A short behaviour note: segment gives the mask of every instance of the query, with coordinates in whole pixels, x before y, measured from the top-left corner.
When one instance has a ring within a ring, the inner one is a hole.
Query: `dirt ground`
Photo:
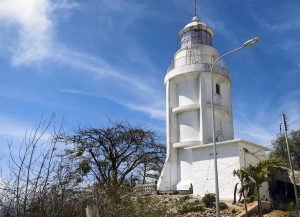
[[[175,213],[181,204],[181,203],[192,202],[196,200],[201,200],[201,198],[199,197],[188,196],[182,195],[152,195],[149,197],[151,197],[155,198],[158,206],[162,205],[166,206],[169,210]],[[224,217],[234,217],[236,216],[243,211],[243,204],[237,204],[233,205],[230,201],[224,201],[228,206],[227,210],[222,210],[221,212],[221,216]],[[194,212],[190,212],[182,215],[178,215],[178,214],[175,216],[192,217],[208,217],[215,216],[215,211],[213,210],[207,209],[203,211]],[[279,210],[274,210],[270,213],[262,215],[265,217],[288,217],[288,212],[286,212]],[[254,203],[250,203],[249,202],[248,207],[250,207]],[[187,197],[186,200],[181,200],[185,197]],[[255,217],[258,215],[254,215],[250,217]]]
[[[288,217],[288,212],[283,211],[279,210],[274,210],[270,213],[262,215],[265,217]]]
[[[271,213],[267,214],[268,216],[269,217],[287,217],[288,215],[288,213],[283,211],[277,210],[272,211]]]

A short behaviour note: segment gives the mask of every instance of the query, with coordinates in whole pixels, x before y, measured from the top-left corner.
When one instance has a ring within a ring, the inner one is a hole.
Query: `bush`
[[[291,202],[288,207],[288,212],[289,212],[288,216],[291,217],[296,217],[298,216],[295,202]],[[299,197],[296,201],[298,206],[299,208],[300,206],[300,199]]]
[[[186,201],[191,199],[191,196],[187,195],[184,196],[179,199],[179,203],[182,203]]]
[[[178,213],[182,215],[183,214],[187,213],[192,212],[204,211],[204,208],[201,202],[197,200],[196,201],[190,202],[185,203],[178,211]]]
[[[207,193],[207,195],[206,193],[202,199],[203,204],[204,202],[205,207],[210,208],[215,208],[215,194],[211,193]]]
[[[219,205],[221,210],[227,209],[228,207],[228,205],[226,203],[222,202],[220,202]]]

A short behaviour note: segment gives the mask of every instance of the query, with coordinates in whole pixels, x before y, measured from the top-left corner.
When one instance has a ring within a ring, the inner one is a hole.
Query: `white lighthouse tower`
[[[195,16],[190,23],[185,26],[179,33],[180,46],[175,54],[172,62],[168,68],[164,81],[166,89],[166,118],[167,158],[158,183],[158,190],[163,192],[178,191],[191,191],[196,195],[202,195],[215,192],[214,187],[212,136],[212,122],[211,89],[213,89],[214,99],[217,148],[220,194],[220,198],[232,198],[234,186],[237,181],[233,175],[233,170],[254,162],[264,158],[265,148],[259,145],[255,144],[239,139],[234,140],[234,135],[232,115],[231,90],[231,81],[229,72],[223,61],[214,67],[213,80],[213,88],[211,87],[210,70],[215,59],[219,57],[218,51],[212,46],[213,30],[207,25],[201,22],[199,18]],[[256,152],[257,156],[250,154]],[[266,195],[266,192],[261,192]]]

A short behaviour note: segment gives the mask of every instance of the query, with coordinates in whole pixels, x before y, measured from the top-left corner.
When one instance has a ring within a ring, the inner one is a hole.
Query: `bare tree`
[[[85,216],[85,209],[87,204],[94,205],[101,209],[105,209],[107,213],[111,213],[115,216],[121,216],[117,213],[122,211],[126,207],[119,207],[119,202],[123,201],[120,196],[119,188],[125,191],[132,187],[129,182],[129,175],[138,175],[137,168],[143,165],[150,169],[158,165],[165,155],[165,147],[159,143],[154,131],[139,127],[133,127],[126,123],[111,123],[105,128],[92,128],[80,129],[72,135],[68,135],[64,132],[61,124],[58,130],[54,129],[54,133],[49,134],[49,128],[52,127],[54,116],[47,120],[43,118],[32,131],[27,131],[22,143],[16,150],[16,145],[11,142],[9,144],[10,159],[8,169],[9,175],[1,180],[0,187],[0,217],[42,217]],[[121,209],[117,212],[113,212],[109,206],[114,203],[116,209]],[[117,193],[112,198],[110,193]],[[117,192],[111,192],[113,188]],[[68,145],[62,147],[64,143]]]
[[[147,178],[153,180],[157,181],[159,178],[160,173],[164,164],[165,159],[166,155],[166,150],[165,146],[162,146],[161,149],[161,153],[154,158],[153,157],[150,161],[146,158],[144,162],[141,164],[139,173],[142,179],[142,184],[145,184]]]
[[[3,185],[1,191],[1,196],[3,203],[2,207],[9,206],[3,209],[10,213],[13,216],[27,216],[28,206],[30,202],[36,200],[39,191],[45,191],[40,187],[47,184],[50,174],[49,172],[51,168],[51,163],[55,149],[56,143],[48,143],[46,141],[51,138],[46,138],[46,133],[52,123],[54,116],[53,116],[48,120],[42,119],[35,128],[35,129],[30,132],[26,131],[23,141],[19,147],[19,151],[13,151],[14,149],[12,142],[8,144],[10,156],[9,167],[8,166],[9,177],[3,180]],[[47,148],[43,147],[47,143]]]
[[[164,145],[160,144],[154,132],[148,129],[139,127],[132,126],[127,123],[115,123],[109,122],[108,126],[104,128],[81,128],[72,135],[59,135],[60,140],[72,146],[66,150],[66,153],[73,162],[76,162],[77,171],[84,175],[93,175],[97,181],[105,184],[114,188],[119,188],[133,171],[134,171],[141,165],[151,164],[159,159],[163,158],[165,152]]]
[[[41,119],[34,129],[26,132],[22,142],[17,149],[13,142],[8,143],[10,158],[6,177],[1,176],[2,178],[0,190],[0,216],[7,217],[11,216],[15,217],[32,216],[47,216],[51,217],[66,216],[72,216],[72,214],[66,215],[64,214],[76,211],[74,207],[82,203],[84,196],[78,196],[79,193],[84,195],[84,191],[77,191],[74,186],[77,178],[70,173],[70,168],[65,165],[69,165],[64,158],[61,157],[57,148],[57,142],[49,132],[54,119],[54,115],[49,119]],[[55,126],[53,135],[62,134],[62,123],[56,131]],[[78,207],[83,211],[85,207]],[[80,203],[76,202],[80,198]],[[68,200],[68,204],[64,203]],[[69,207],[71,209],[65,209]]]

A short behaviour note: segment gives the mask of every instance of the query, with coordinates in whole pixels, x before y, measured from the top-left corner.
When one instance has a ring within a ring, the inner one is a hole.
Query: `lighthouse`
[[[212,124],[212,102],[214,107],[215,127],[215,139],[217,143],[217,150],[219,178],[220,197],[226,199],[233,198],[233,189],[238,180],[233,174],[233,170],[238,169],[265,158],[266,147],[241,139],[234,139],[233,116],[232,110],[231,87],[231,80],[229,71],[225,63],[221,61],[213,68],[213,82],[211,82],[211,68],[214,62],[219,56],[217,49],[213,47],[214,30],[204,23],[196,16],[179,33],[179,40],[180,44],[167,70],[164,82],[166,90],[166,133],[167,157],[157,185],[158,191],[163,192],[187,192],[202,196],[207,193],[215,193],[214,183],[213,144],[212,132],[213,128]],[[261,195],[267,196],[267,187],[261,189]],[[211,100],[211,94],[213,94],[213,103]]]

